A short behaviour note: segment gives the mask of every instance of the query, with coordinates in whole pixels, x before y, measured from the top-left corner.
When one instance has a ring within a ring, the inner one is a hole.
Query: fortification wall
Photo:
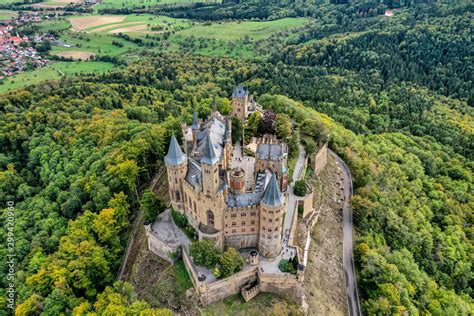
[[[200,299],[202,304],[205,305],[221,300],[231,295],[235,294],[240,293],[241,289],[244,285],[248,283],[252,283],[257,281],[257,265],[252,267],[247,267],[247,270],[237,273],[229,277],[206,285],[206,289],[201,295]]]
[[[179,247],[171,247],[167,244],[162,241],[152,234],[148,226],[145,226],[148,243],[148,249],[152,252],[171,263],[175,262],[178,256],[179,251],[180,251]]]
[[[319,150],[315,155],[313,159],[313,165],[314,173],[317,174],[324,168],[327,162],[327,143],[325,143]]]
[[[289,274],[264,274],[258,271],[259,282],[261,291],[273,293],[278,295],[295,301],[296,303],[301,304],[304,296],[303,283],[297,276]]]

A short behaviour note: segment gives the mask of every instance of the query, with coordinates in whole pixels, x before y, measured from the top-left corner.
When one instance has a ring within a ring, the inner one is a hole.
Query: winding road
[[[349,315],[361,316],[361,312],[356,279],[353,252],[353,225],[352,210],[349,203],[349,200],[353,193],[353,189],[352,178],[349,169],[343,160],[336,154],[332,150],[328,149],[329,153],[334,157],[342,172],[344,187],[343,218],[343,262],[344,276]]]

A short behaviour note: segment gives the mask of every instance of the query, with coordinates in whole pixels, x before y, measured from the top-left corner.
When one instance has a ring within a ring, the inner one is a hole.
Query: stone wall
[[[148,249],[152,252],[173,264],[176,260],[180,251],[179,247],[175,248],[171,247],[167,244],[162,241],[152,234],[150,230],[150,225],[145,226],[146,234],[148,242]]]
[[[241,292],[242,287],[247,284],[252,283],[257,281],[257,266],[246,267],[247,270],[237,273],[229,277],[206,285],[206,289],[201,295],[200,299],[202,304],[205,305],[221,300],[231,295],[237,294]]]
[[[325,143],[314,156],[313,159],[313,165],[314,173],[317,174],[324,168],[327,162],[327,143]]]
[[[301,304],[304,296],[303,283],[297,276],[289,274],[265,274],[258,271],[259,282],[260,286],[260,290],[263,292],[270,292],[294,301],[299,304]]]

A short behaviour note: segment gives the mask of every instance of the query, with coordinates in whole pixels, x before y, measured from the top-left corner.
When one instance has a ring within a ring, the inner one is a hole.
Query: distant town
[[[38,13],[28,13],[20,12],[19,15],[8,20],[0,21],[0,81],[7,77],[12,76],[19,73],[36,68],[40,68],[46,65],[50,61],[42,57],[39,50],[43,50],[47,46],[56,39],[50,34],[36,34],[32,37],[18,34],[17,28],[23,25],[41,22],[44,18]]]

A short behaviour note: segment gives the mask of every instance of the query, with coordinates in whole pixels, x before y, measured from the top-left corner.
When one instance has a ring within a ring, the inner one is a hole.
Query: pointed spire
[[[212,111],[214,114],[217,110],[217,107],[216,100],[215,96],[213,98]]]
[[[191,128],[194,129],[199,129],[199,125],[198,121],[196,108],[194,108],[193,116],[193,120]]]
[[[275,173],[272,172],[272,175],[270,180],[264,192],[264,195],[262,199],[262,203],[269,206],[278,206],[283,204],[283,200],[276,177]]]
[[[232,97],[236,97],[240,98],[243,97],[248,94],[245,90],[243,86],[239,83],[235,88],[233,93],[232,96]]]
[[[212,140],[210,136],[209,132],[206,138],[206,142],[204,150],[204,155],[202,160],[200,161],[206,164],[211,164],[211,165],[219,161],[219,158],[218,158],[213,145]]]
[[[170,144],[167,155],[165,157],[165,163],[169,165],[179,165],[184,163],[187,159],[187,157],[182,151],[175,136],[174,132],[173,132]]]

